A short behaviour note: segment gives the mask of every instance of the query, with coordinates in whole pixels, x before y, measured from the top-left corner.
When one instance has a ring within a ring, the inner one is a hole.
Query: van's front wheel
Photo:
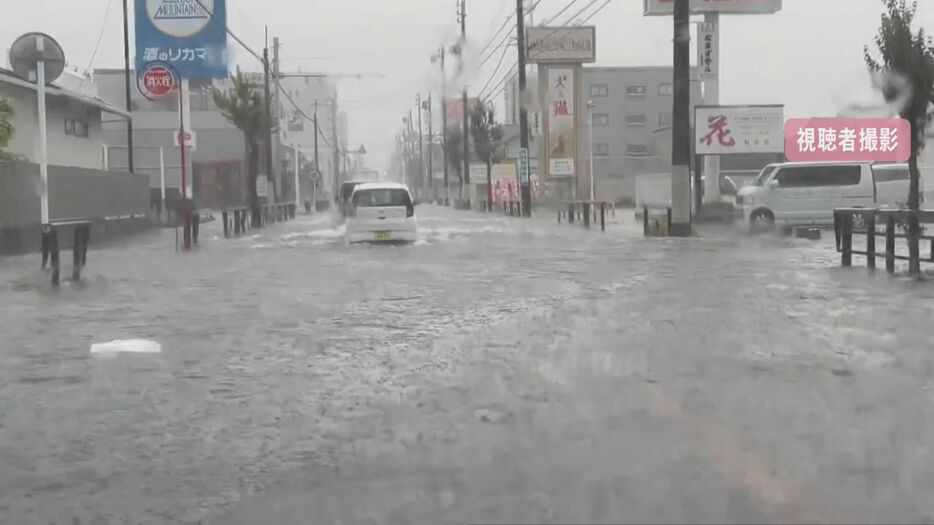
[[[754,210],[750,216],[750,220],[751,230],[755,232],[758,231],[762,231],[773,230],[775,223],[775,219],[774,215],[771,211],[764,209]]]

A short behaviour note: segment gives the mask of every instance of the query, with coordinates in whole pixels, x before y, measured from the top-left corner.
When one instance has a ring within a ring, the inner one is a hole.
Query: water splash
[[[96,343],[91,345],[90,353],[102,357],[115,357],[121,353],[150,354],[156,354],[161,353],[162,349],[160,344],[155,341],[140,339],[130,339],[126,340],[116,340],[104,343]]]

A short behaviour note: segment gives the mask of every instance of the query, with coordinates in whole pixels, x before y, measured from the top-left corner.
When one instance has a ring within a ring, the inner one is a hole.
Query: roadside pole
[[[36,71],[38,114],[39,142],[40,192],[40,205],[41,221],[43,230],[50,227],[48,159],[47,120],[46,97],[46,80],[44,54],[45,50],[44,45],[46,39],[42,36],[37,36],[35,40],[38,59],[36,63]]]
[[[181,191],[183,222],[183,247],[186,251],[191,249],[191,205],[187,191],[187,150],[186,135],[190,118],[190,105],[189,82],[188,77],[181,78],[179,93],[179,133],[178,137],[181,172]]]
[[[673,71],[673,112],[671,199],[671,228],[670,235],[678,237],[687,237],[692,235],[690,163],[691,152],[690,131],[690,41],[689,0],[675,0],[674,8]]]
[[[720,105],[719,87],[720,65],[720,15],[716,12],[705,13],[705,22],[708,31],[703,32],[705,36],[709,34],[711,39],[710,55],[712,72],[707,77],[702,76],[704,91],[704,105]],[[720,201],[720,157],[716,155],[706,155],[704,159],[704,170],[705,178],[703,203],[716,203]],[[699,59],[698,64],[698,70],[704,72],[703,61],[705,56],[703,52],[705,46],[704,37],[699,37],[698,46]]]
[[[459,193],[459,197],[463,199],[463,194],[464,186],[470,184],[470,160],[469,137],[469,115],[467,85],[465,81],[462,93],[462,107],[463,111],[462,118],[463,150],[463,174]],[[461,41],[459,51],[459,67],[462,74],[462,81],[464,81],[463,75],[464,67],[464,55],[466,43],[466,0],[461,0],[460,18],[461,28]],[[470,195],[468,185],[468,200]]]
[[[130,46],[129,39],[128,4],[128,0],[123,0],[123,22],[124,44],[124,63],[125,69],[124,73],[126,105],[125,106],[127,113],[132,113],[131,88]],[[135,165],[133,131],[133,126],[132,117],[127,118],[126,127],[128,151],[128,169],[130,173],[134,172]],[[139,70],[135,73],[139,74]]]
[[[419,187],[416,193],[422,193],[425,183],[424,177],[425,175],[425,156],[422,121],[422,107],[421,94],[417,94],[416,101],[417,106],[418,128],[419,162],[419,170],[422,180],[418,181]]]
[[[519,98],[520,102],[519,111],[520,143],[520,149],[527,156],[529,145],[528,114],[526,103],[527,80],[526,75],[526,53],[523,0],[516,0],[516,16],[518,60]],[[522,208],[523,217],[531,217],[531,188],[529,179],[523,180],[520,173]]]
[[[434,141],[432,117],[432,94],[429,92],[427,103],[428,133],[427,167],[427,180],[428,198],[431,199],[433,190],[433,149]]]
[[[590,189],[590,200],[592,204],[595,200],[595,185],[594,162],[593,148],[594,138],[594,126],[593,111],[594,105],[593,100],[588,100],[588,124],[589,140],[588,144],[590,145],[588,159],[589,159]]]
[[[266,176],[268,181],[274,175],[273,171],[274,167],[273,158],[273,126],[271,108],[270,73],[269,51],[268,44],[268,26],[266,29],[266,45],[263,51],[264,81],[264,97],[266,122],[267,126],[266,135]],[[273,187],[272,196],[272,201],[275,202],[278,188]]]
[[[299,152],[297,143],[293,143],[294,169],[294,198],[296,215],[301,207],[300,189],[299,184],[300,184],[299,167]]]

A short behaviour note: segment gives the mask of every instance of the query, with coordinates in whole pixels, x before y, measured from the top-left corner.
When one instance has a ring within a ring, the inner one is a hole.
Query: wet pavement
[[[345,246],[326,218],[303,218],[237,239],[220,239],[217,224],[206,225],[201,247],[192,254],[174,254],[174,233],[161,232],[90,253],[87,280],[52,291],[35,267],[37,256],[0,259],[0,522],[16,524],[297,524],[729,522],[929,522],[934,520],[934,370],[932,366],[934,286],[859,268],[841,269],[831,243],[712,231],[695,240],[642,239],[635,224],[611,225],[607,234],[561,225],[546,215],[529,221],[424,206],[419,244],[405,247]],[[92,345],[128,339],[134,352],[91,352]]]

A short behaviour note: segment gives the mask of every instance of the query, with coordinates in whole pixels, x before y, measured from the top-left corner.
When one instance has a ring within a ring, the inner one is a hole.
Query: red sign
[[[153,99],[161,98],[171,94],[174,90],[176,86],[176,76],[172,70],[165,66],[161,65],[150,65],[141,73],[138,79],[139,88],[142,94],[148,98]]]
[[[815,119],[789,119],[785,125],[785,154],[789,161],[796,162],[906,162],[911,156],[911,134],[909,122],[903,119],[855,119],[817,118]]]

